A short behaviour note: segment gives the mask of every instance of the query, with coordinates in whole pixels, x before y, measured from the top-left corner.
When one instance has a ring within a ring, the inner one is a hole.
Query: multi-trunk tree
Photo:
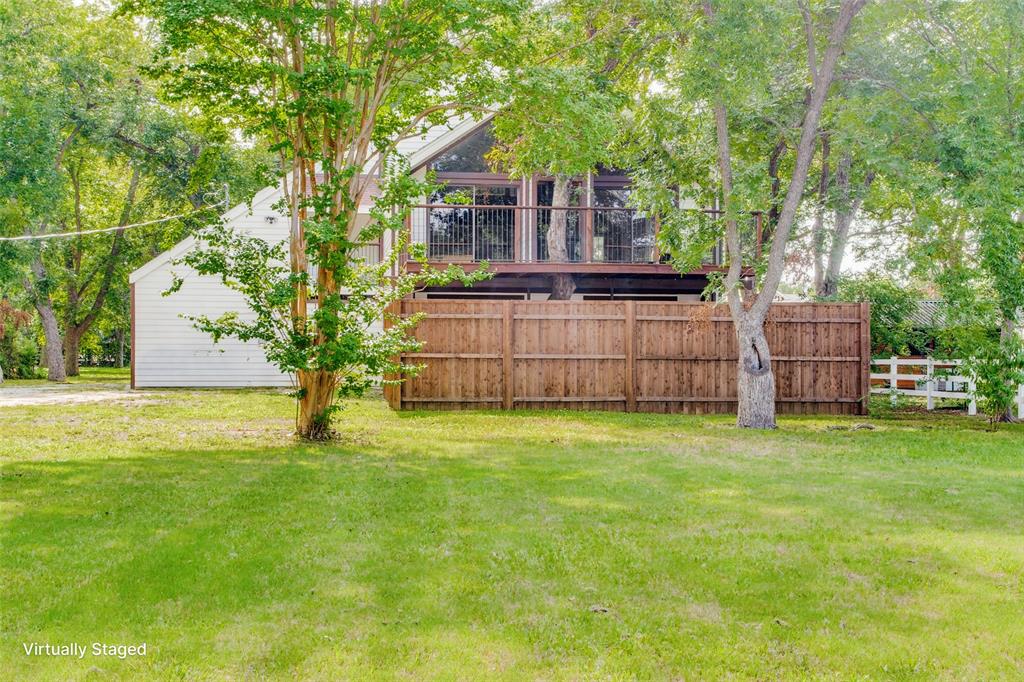
[[[127,8],[154,18],[163,46],[157,69],[167,76],[170,90],[226,118],[250,134],[271,140],[280,160],[289,230],[286,270],[275,265],[276,249],[238,236],[207,234],[208,247],[191,264],[240,288],[255,311],[256,321],[233,318],[196,321],[216,336],[225,334],[264,341],[269,358],[297,378],[297,433],[308,438],[328,437],[337,397],[366,390],[374,375],[401,369],[390,358],[414,343],[407,335],[414,320],[399,320],[382,334],[368,329],[390,302],[425,284],[470,278],[458,267],[438,272],[426,267],[415,275],[390,268],[408,241],[402,224],[416,198],[429,189],[413,178],[395,151],[400,141],[457,117],[492,109],[500,94],[497,60],[528,4],[522,0],[375,0],[368,2],[214,0],[200,4],[184,0],[132,0]],[[385,239],[392,247],[389,262],[369,267],[356,256],[359,247]],[[372,205],[371,221],[364,226],[357,221],[361,208]]]
[[[638,199],[662,215],[663,245],[679,268],[690,269],[716,239],[724,242],[727,270],[719,285],[728,305],[738,341],[738,425],[767,429],[775,427],[775,379],[764,324],[786,267],[788,248],[805,192],[822,114],[854,20],[867,0],[817,4],[807,10],[810,20],[796,3],[707,0],[665,17],[660,30],[673,44],[659,70],[659,91],[646,94],[633,149],[640,167]],[[753,264],[749,213],[772,205],[773,192],[782,198],[768,232],[764,259]],[[778,153],[790,158],[774,165],[787,169],[788,184],[776,187],[765,160],[770,158],[781,134],[787,142]],[[691,199],[699,206],[721,206],[721,220],[710,221],[679,209],[681,199]]]

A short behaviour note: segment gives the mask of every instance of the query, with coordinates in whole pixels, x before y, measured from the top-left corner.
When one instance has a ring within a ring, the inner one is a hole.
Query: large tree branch
[[[89,311],[81,321],[74,324],[76,332],[80,334],[87,331],[101,311],[111,286],[116,268],[119,262],[120,251],[123,244],[125,230],[123,228],[128,223],[135,204],[135,199],[141,174],[140,169],[136,166],[133,170],[118,226],[123,227],[115,232],[112,245],[106,259],[106,264],[98,290]]]
[[[794,167],[787,193],[773,237],[771,250],[761,292],[751,309],[755,317],[764,319],[780,284],[784,269],[786,250],[793,224],[804,190],[814,152],[819,121],[852,20],[868,0],[844,0],[831,30],[827,47],[817,71],[817,77],[803,123]]]

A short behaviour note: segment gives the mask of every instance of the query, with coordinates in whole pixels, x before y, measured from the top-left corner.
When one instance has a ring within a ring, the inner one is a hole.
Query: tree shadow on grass
[[[3,499],[12,501],[3,530],[6,602],[4,656],[18,676],[77,677],[94,662],[21,658],[19,641],[148,641],[147,659],[98,663],[112,673],[135,677],[341,677],[375,675],[537,677],[629,674],[652,677],[714,672],[816,674],[844,665],[850,673],[879,674],[883,662],[905,663],[908,643],[920,637],[926,665],[954,671],[965,661],[934,648],[960,631],[950,627],[943,601],[952,593],[985,605],[972,626],[991,629],[1012,610],[999,575],[978,573],[985,566],[1024,569],[1014,546],[1012,481],[977,481],[1006,496],[987,499],[991,513],[965,516],[960,528],[949,528],[949,509],[936,511],[935,499],[853,482],[843,485],[844,466],[809,487],[799,468],[754,467],[744,473],[697,457],[681,468],[672,453],[620,451],[601,458],[604,431],[552,446],[540,437],[515,449],[482,431],[450,435],[460,446],[440,455],[380,443],[198,452],[170,449],[116,459],[18,463],[4,468]],[[988,537],[974,556],[936,545],[936,532]],[[932,490],[951,485],[948,474],[912,465],[903,475]],[[831,635],[863,646],[851,652],[829,645],[822,632],[845,618],[851,630]],[[1014,632],[1007,621],[1007,635],[980,644],[998,652]],[[999,672],[1020,654],[1007,654],[987,668]],[[918,612],[909,618],[893,611],[911,606]]]

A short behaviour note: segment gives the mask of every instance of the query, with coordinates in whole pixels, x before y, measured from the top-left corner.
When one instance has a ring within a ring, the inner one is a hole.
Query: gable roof
[[[188,252],[195,244],[196,238],[190,235],[168,249],[162,252],[129,274],[129,282],[134,283],[173,260],[178,258]],[[240,203],[222,214],[222,220],[227,223],[249,215],[251,211],[275,201],[282,195],[280,186],[271,185],[261,190],[249,201]]]
[[[918,329],[937,328],[941,328],[945,323],[945,315],[942,309],[943,303],[941,300],[918,300],[913,311],[909,314],[909,319],[913,327]]]
[[[455,124],[447,131],[422,145],[408,157],[411,169],[415,171],[421,168],[433,158],[456,143],[469,136],[479,128],[491,121],[493,114],[489,114],[479,119],[467,117]]]
[[[435,156],[472,133],[491,119],[494,115],[489,115],[479,119],[464,117],[449,127],[444,131],[431,137],[428,132],[418,140],[414,138],[405,141],[406,147],[421,143],[408,153],[408,160],[413,171],[419,170]],[[133,283],[145,277],[165,264],[184,255],[195,245],[195,237],[189,236],[155,257],[129,274],[129,282]],[[223,222],[228,223],[251,214],[252,210],[278,200],[283,194],[281,186],[275,184],[262,189],[249,201],[240,203],[221,215]]]

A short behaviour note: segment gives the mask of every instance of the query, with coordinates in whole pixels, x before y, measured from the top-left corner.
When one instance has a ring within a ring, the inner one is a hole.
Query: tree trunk
[[[735,327],[740,350],[738,366],[738,400],[737,425],[745,428],[776,429],[775,411],[775,383],[768,343],[764,332],[763,321],[753,318],[745,319]]]
[[[853,217],[852,213],[840,211],[836,211],[836,222],[827,265],[817,293],[820,298],[828,300],[834,299],[838,294],[838,283],[849,235],[849,230]]]
[[[827,132],[822,132],[820,136],[821,148],[821,168],[818,186],[818,195],[812,231],[813,273],[814,287],[816,292],[820,297],[825,277],[825,247],[826,241],[824,219],[829,185],[830,139]]]
[[[739,343],[737,424],[742,427],[775,428],[775,389],[767,341],[763,329],[769,308],[781,282],[786,262],[786,249],[798,208],[802,200],[810,167],[814,154],[820,118],[851,21],[868,0],[844,0],[831,30],[827,46],[819,67],[811,63],[812,89],[806,103],[792,176],[778,218],[771,235],[771,245],[761,290],[747,309],[741,297],[742,247],[737,222],[731,210],[732,180],[731,149],[725,96],[720,92],[713,105],[717,142],[717,153],[726,226],[726,246],[730,265],[724,281],[730,310]],[[706,18],[712,23],[715,15],[711,0],[704,0],[703,8]]]
[[[26,282],[26,289],[31,293],[33,304],[39,315],[44,334],[44,342],[43,357],[48,373],[48,380],[56,382],[66,382],[67,379],[62,352],[63,343],[51,298],[42,285],[46,282],[47,274],[40,255],[36,255],[31,264],[32,276]]]
[[[332,435],[330,424],[331,412],[334,404],[335,378],[332,372],[322,370],[298,372],[299,394],[296,418],[296,432],[301,438],[318,441],[330,439]]]
[[[67,378],[62,350],[63,345],[55,313],[51,302],[47,299],[35,302],[35,306],[40,318],[43,329],[45,342],[44,357],[48,373],[48,380],[55,382],[66,382]]]
[[[564,263],[569,261],[567,242],[568,210],[552,210],[547,236],[547,241],[549,261],[557,263]],[[550,300],[570,300],[575,290],[575,279],[571,274],[562,272],[550,275],[551,289]],[[556,175],[553,184],[552,207],[568,207],[570,201],[571,177],[563,175]]]
[[[63,346],[65,373],[67,377],[77,376],[80,374],[79,367],[79,360],[81,332],[75,328],[68,328],[65,333]]]
[[[570,300],[575,292],[576,288],[576,284],[573,275],[566,273],[555,273],[550,276],[551,286],[551,292],[548,300]]]
[[[866,175],[862,186],[856,196],[852,196],[850,179],[850,175],[853,159],[849,154],[845,154],[836,166],[835,181],[838,197],[838,202],[835,210],[833,234],[827,262],[821,284],[817,289],[818,296],[825,299],[834,299],[838,294],[838,283],[852,224],[864,201],[864,197],[869,190],[875,176],[874,171],[869,171]]]
[[[1002,322],[1000,330],[1000,340],[1004,343],[1011,341],[1016,334],[1016,321],[1010,318],[1006,318]],[[1008,423],[1012,423],[1017,421],[1014,410],[1014,406],[1010,405],[1006,410],[998,419],[999,422]]]
[[[117,368],[124,368],[125,344],[125,336],[124,329],[120,328],[116,332],[118,343],[118,353],[115,364]]]

